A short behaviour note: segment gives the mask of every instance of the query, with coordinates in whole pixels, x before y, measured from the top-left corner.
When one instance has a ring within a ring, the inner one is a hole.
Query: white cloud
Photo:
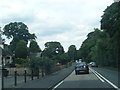
[[[45,42],[50,41],[59,41],[64,47],[66,51],[71,44],[73,44],[77,46],[77,48],[78,50],[82,42],[86,39],[86,35],[94,29],[92,28],[98,27],[99,29],[100,25],[100,20],[104,10],[105,10],[105,8],[113,3],[113,0],[11,0],[13,1],[7,0],[3,0],[1,4],[0,2],[0,11],[2,11],[2,13],[0,15],[0,21],[2,21],[0,24],[3,27],[10,22],[19,21],[23,22],[28,26],[31,33],[35,33],[37,37],[37,41],[42,49],[44,49],[44,46]]]

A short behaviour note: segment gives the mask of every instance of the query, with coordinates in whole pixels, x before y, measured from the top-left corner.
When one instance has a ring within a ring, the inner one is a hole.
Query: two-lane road
[[[69,76],[54,87],[54,89],[59,88],[115,88],[103,79],[104,78],[99,77],[99,75],[98,75],[94,72],[95,71],[90,69],[90,73],[89,74],[85,74],[75,75],[75,71],[72,72]]]

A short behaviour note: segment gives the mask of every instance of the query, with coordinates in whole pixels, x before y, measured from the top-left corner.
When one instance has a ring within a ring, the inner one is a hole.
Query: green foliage
[[[107,9],[105,9],[104,14],[102,17],[101,24],[101,28],[102,30],[95,29],[95,31],[90,33],[89,33],[87,38],[83,43],[81,47],[78,52],[80,56],[78,57],[84,57],[85,61],[89,62],[92,61],[96,61],[99,65],[103,66],[107,66],[118,67],[119,63],[120,64],[119,60],[120,61],[119,57],[120,55],[120,25],[120,2],[116,2],[111,5],[112,6],[107,7]]]
[[[0,44],[2,44],[2,36],[1,38],[2,34],[1,27],[0,28]]]
[[[54,55],[59,55],[64,53],[64,50],[62,46],[59,42],[49,42],[45,43],[45,49],[43,51],[42,55],[45,56],[49,57],[50,58],[54,58],[56,56]]]
[[[55,66],[55,62],[51,60],[47,57],[34,57],[30,59],[29,63],[29,67],[32,69],[40,69],[40,68],[47,74],[49,74],[51,72],[51,68],[54,64]]]
[[[62,53],[64,54],[58,55],[55,57],[56,61],[56,64],[58,62],[63,64],[67,64],[69,61],[69,57],[67,53]]]
[[[86,62],[95,61],[100,65],[107,65],[105,66],[109,65],[113,65],[114,61],[114,54],[112,51],[111,53],[113,46],[110,50],[111,44],[110,39],[111,41],[109,34],[108,35],[106,31],[102,31],[97,29],[95,29],[95,31],[88,34],[88,37],[84,42],[81,47],[79,51],[82,58],[83,56],[84,58],[84,59]]]
[[[44,57],[42,58],[43,62],[43,65],[45,70],[45,74],[49,74],[53,71],[51,71],[53,65],[54,67],[55,63],[55,62],[49,58],[48,57]]]
[[[27,63],[29,63],[29,67],[32,68],[40,68],[42,66],[41,63],[41,58],[33,57],[34,58],[30,58],[29,62]]]
[[[97,41],[100,36],[100,34],[103,32],[101,31],[100,30],[96,28],[94,32],[89,33],[87,37],[88,37],[83,43],[80,49],[79,50],[79,54],[80,56],[78,57],[82,57],[80,58],[85,60],[83,61],[90,62],[91,60],[91,54],[89,54],[93,52],[91,52],[93,47],[95,46]]]
[[[120,26],[119,28],[120,24],[120,17],[119,19],[120,15],[120,2],[116,2],[114,3],[110,6],[106,8],[102,17],[101,22],[101,28],[102,30],[106,30],[110,35],[111,36],[113,36],[115,33],[116,32],[120,30]]]
[[[41,50],[39,46],[36,41],[32,40],[30,43],[29,49],[29,53],[30,52],[34,53],[41,52]]]
[[[21,40],[20,40],[17,45],[15,51],[15,57],[18,58],[27,58],[28,54],[28,49],[26,44],[25,41]]]
[[[29,61],[26,59],[20,58],[16,58],[15,60],[15,64],[22,64],[20,65],[25,64]]]
[[[21,40],[24,40],[27,44],[29,39],[30,40],[31,40],[36,38],[35,34],[31,34],[29,33],[27,25],[23,24],[25,23],[19,22],[12,22],[14,23],[10,23],[4,26],[6,27],[3,28],[4,32],[3,30],[3,35],[6,35],[8,39],[12,38],[12,41],[10,43],[12,52],[13,51],[14,51],[18,42]]]
[[[76,48],[76,46],[75,45],[71,45],[68,49],[68,55],[70,60],[75,60],[76,58],[77,53]]]
[[[119,60],[120,52],[120,47],[119,49],[120,43],[120,17],[119,19],[120,15],[120,2],[116,2],[111,5],[112,6],[107,7],[107,9],[103,12],[105,12],[103,16],[102,15],[101,25],[101,29],[105,30],[110,36],[109,45],[111,46],[108,46],[109,53],[108,54],[108,58],[109,58],[111,62],[110,66],[112,64],[114,66],[118,66],[118,62],[120,59]],[[120,62],[119,63],[120,65]]]

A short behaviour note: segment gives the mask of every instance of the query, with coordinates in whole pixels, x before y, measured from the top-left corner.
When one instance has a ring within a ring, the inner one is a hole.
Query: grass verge
[[[106,67],[102,67],[110,70],[112,70],[118,71],[118,68],[115,67],[105,66]]]

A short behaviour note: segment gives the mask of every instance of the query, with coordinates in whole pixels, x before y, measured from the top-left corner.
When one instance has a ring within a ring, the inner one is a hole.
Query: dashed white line
[[[108,83],[115,88],[115,89],[120,90],[120,88],[119,88],[114,84],[104,77],[96,71],[94,69],[94,72],[102,78]],[[92,68],[91,70],[93,70]]]
[[[63,83],[63,81],[62,81],[59,83],[54,87],[53,88],[52,90],[54,90],[55,89]]]

